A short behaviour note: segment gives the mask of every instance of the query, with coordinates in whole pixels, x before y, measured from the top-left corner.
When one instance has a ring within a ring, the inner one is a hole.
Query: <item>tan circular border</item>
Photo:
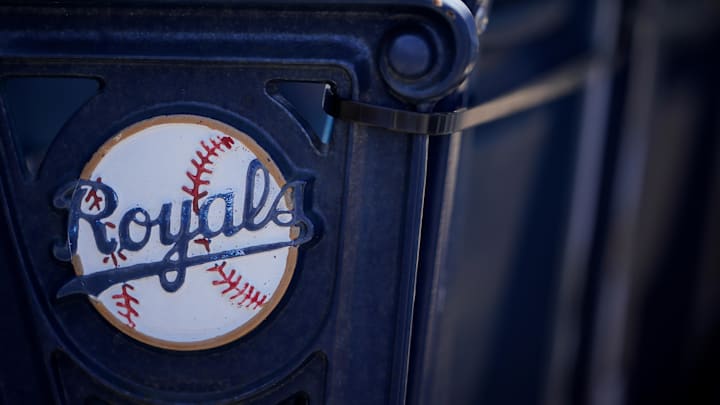
[[[142,342],[159,348],[182,351],[204,350],[221,346],[231,342],[249,333],[268,317],[285,294],[294,273],[297,261],[297,247],[290,246],[284,273],[271,299],[264,305],[260,311],[239,327],[225,334],[197,342],[176,342],[159,339],[139,332],[123,323],[110,312],[100,301],[89,296],[89,300],[102,316],[118,329],[127,335]],[[235,128],[219,121],[207,117],[185,114],[156,116],[136,123],[124,129],[102,145],[85,166],[81,174],[80,179],[90,180],[90,176],[97,165],[112,147],[126,139],[149,127],[162,124],[190,124],[201,125],[221,132],[238,140],[253,153],[266,166],[280,188],[284,186],[286,182],[279,169],[264,149],[259,146],[250,136]],[[83,275],[83,267],[79,256],[74,255],[72,261],[77,276]],[[290,230],[290,239],[296,238],[299,232],[298,228],[293,226]],[[292,200],[286,196],[286,205],[292,210]]]

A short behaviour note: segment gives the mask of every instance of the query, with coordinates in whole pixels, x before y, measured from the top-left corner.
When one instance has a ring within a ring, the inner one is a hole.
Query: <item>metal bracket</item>
[[[602,62],[591,58],[563,66],[547,75],[508,94],[469,109],[461,109],[449,112],[424,113],[390,108],[340,98],[330,87],[326,88],[323,103],[324,112],[338,119],[354,122],[361,125],[383,128],[395,132],[409,134],[447,135],[524,111],[569,94],[583,86],[590,72]]]

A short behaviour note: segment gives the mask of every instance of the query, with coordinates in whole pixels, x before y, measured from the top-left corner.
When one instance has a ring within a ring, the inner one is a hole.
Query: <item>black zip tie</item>
[[[409,134],[448,135],[527,110],[571,93],[582,86],[593,68],[601,63],[591,59],[566,65],[543,77],[510,93],[468,109],[461,109],[450,112],[422,113],[385,107],[339,98],[328,85],[324,94],[323,107],[326,113],[336,118],[368,126],[384,128],[391,131]]]

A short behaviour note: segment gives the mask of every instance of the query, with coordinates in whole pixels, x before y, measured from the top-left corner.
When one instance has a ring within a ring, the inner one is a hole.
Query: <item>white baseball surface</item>
[[[137,334],[168,344],[202,342],[218,338],[242,327],[252,319],[275,294],[286,270],[290,247],[284,247],[266,252],[188,267],[183,286],[173,293],[164,291],[156,275],[113,285],[93,299],[118,322],[126,327],[124,331],[130,335]],[[117,239],[118,225],[123,214],[133,207],[143,207],[153,219],[157,217],[163,204],[172,203],[171,230],[175,232],[179,229],[181,203],[192,198],[182,187],[193,187],[187,173],[196,171],[191,161],[198,158],[198,151],[204,154],[201,141],[206,145],[230,135],[201,124],[183,122],[152,125],[131,135],[123,135],[122,140],[104,151],[88,178],[93,181],[99,178],[117,192],[118,208],[106,219],[108,235]],[[234,142],[229,148],[223,146],[208,166],[212,173],[204,173],[201,178],[210,182],[200,188],[209,195],[231,192],[235,195],[235,223],[241,222],[247,169],[250,162],[257,158],[250,147],[237,138],[233,138]],[[80,220],[76,258],[84,275],[137,264],[161,261],[171,247],[160,244],[158,227],[153,227],[149,242],[143,249],[135,252],[124,250],[111,257],[98,252],[90,225]],[[276,225],[271,221],[263,229],[252,232],[244,229],[229,238],[221,234],[208,243],[190,242],[188,257],[212,253],[267,243],[291,240],[290,228]],[[221,198],[210,205],[209,220],[212,229],[219,229],[223,222],[225,206]],[[277,194],[285,181],[270,175],[270,200]],[[141,240],[146,229],[133,223],[130,233],[133,240]],[[262,190],[261,178],[256,176],[255,197],[257,201]],[[190,230],[197,229],[197,214],[193,212]],[[83,203],[83,210],[90,212],[93,199]],[[223,273],[226,280],[240,280],[235,286],[223,281]],[[249,287],[253,287],[253,293],[248,296]],[[279,206],[287,209],[284,200]],[[264,165],[273,164],[260,160]],[[207,271],[215,266],[215,271]]]

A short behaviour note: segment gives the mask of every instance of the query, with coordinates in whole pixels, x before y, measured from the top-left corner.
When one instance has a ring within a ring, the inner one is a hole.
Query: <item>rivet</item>
[[[431,66],[432,52],[430,46],[424,38],[415,34],[401,34],[393,39],[391,44],[388,49],[388,62],[393,71],[399,75],[408,78],[416,78],[421,76],[429,70]]]

